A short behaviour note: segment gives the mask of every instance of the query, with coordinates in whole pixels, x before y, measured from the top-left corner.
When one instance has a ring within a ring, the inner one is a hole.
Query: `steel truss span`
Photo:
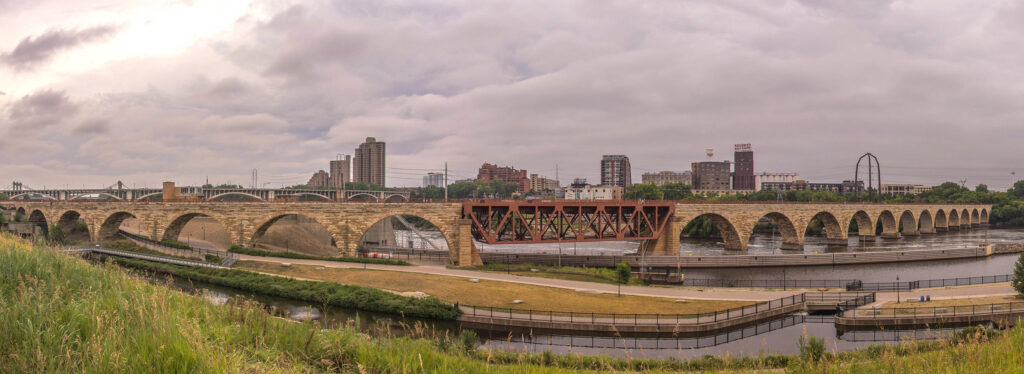
[[[564,201],[540,202],[495,201],[493,202],[465,203],[463,216],[471,221],[471,232],[475,239],[491,244],[534,243],[554,243],[562,241],[598,241],[649,240],[658,238],[676,209],[673,202],[630,202],[626,201],[606,202],[570,202]]]

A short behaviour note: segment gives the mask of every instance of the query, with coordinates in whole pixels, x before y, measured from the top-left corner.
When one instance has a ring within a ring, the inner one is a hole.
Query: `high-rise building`
[[[530,174],[530,191],[554,191],[560,189],[560,184],[558,180],[541,177],[536,174]]]
[[[431,187],[429,186],[438,187],[444,187],[444,173],[430,172],[423,177],[423,187]]]
[[[318,172],[314,173],[305,186],[310,187],[327,187],[329,184],[329,174],[323,170],[319,170]]]
[[[355,151],[355,155],[353,161],[353,177],[356,182],[366,183],[384,187],[385,185],[385,171],[386,165],[385,160],[386,156],[385,147],[385,142],[379,142],[373,137],[368,137]]]
[[[674,171],[662,171],[655,173],[642,173],[642,183],[658,185],[659,186],[670,183],[682,183],[692,185],[692,171],[686,171],[678,172]]]
[[[604,155],[601,161],[601,186],[616,186],[624,188],[631,184],[631,172],[630,163],[628,157],[624,155]]]
[[[330,161],[329,187],[344,188],[344,184],[352,181],[351,178],[351,156],[347,155],[341,155],[339,154],[337,159]]]
[[[756,189],[754,171],[754,156],[751,148],[751,144],[735,144],[734,160],[735,164],[734,169],[732,190],[741,190],[752,191]]]
[[[731,189],[730,172],[730,161],[723,161],[719,162],[713,161],[707,161],[703,162],[695,162],[691,164],[692,171],[693,187],[696,190],[706,190],[725,191]]]
[[[500,180],[505,182],[514,183],[518,185],[517,191],[522,192],[529,191],[530,187],[530,180],[527,176],[527,170],[518,170],[508,166],[500,167],[494,164],[484,163],[479,170],[477,180],[489,181],[492,180]]]

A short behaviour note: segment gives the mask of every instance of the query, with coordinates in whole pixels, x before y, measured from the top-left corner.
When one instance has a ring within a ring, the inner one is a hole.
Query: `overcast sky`
[[[260,182],[277,186],[303,183],[338,153],[348,154],[369,135],[386,142],[389,186],[419,186],[422,174],[448,163],[453,179],[471,178],[484,161],[555,177],[556,164],[563,183],[579,176],[598,181],[601,154],[625,154],[631,159],[635,183],[645,171],[688,170],[691,162],[705,160],[705,148],[714,148],[716,160],[731,159],[733,143],[753,143],[757,172],[795,172],[812,182],[835,182],[852,178],[854,162],[867,151],[882,161],[884,181],[929,184],[966,178],[969,187],[984,182],[994,189],[1006,189],[1013,171],[1024,172],[1024,1],[594,1],[273,1],[198,0],[145,2],[105,0],[47,1],[0,0],[0,186],[18,180],[34,188],[62,186],[156,185],[163,181],[249,184],[251,169],[259,169]]]

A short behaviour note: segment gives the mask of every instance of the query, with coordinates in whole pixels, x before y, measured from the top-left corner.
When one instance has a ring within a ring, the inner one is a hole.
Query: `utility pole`
[[[444,187],[445,201],[447,204],[448,200],[448,171],[447,162],[445,162],[444,173]]]

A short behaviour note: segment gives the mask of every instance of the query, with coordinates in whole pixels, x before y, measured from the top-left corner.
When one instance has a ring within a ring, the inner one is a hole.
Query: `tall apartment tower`
[[[337,160],[330,160],[330,166],[329,187],[343,188],[345,183],[351,182],[351,156],[339,154]]]
[[[384,187],[385,185],[385,142],[379,142],[373,137],[368,137],[355,151],[353,162],[353,177],[356,182],[366,183]]]
[[[628,157],[624,155],[604,155],[601,161],[601,185],[606,186],[616,186],[624,188],[631,184],[631,172],[630,163]]]
[[[752,191],[758,189],[755,184],[754,167],[754,156],[751,148],[751,144],[735,144],[734,163],[733,190],[745,190]]]

